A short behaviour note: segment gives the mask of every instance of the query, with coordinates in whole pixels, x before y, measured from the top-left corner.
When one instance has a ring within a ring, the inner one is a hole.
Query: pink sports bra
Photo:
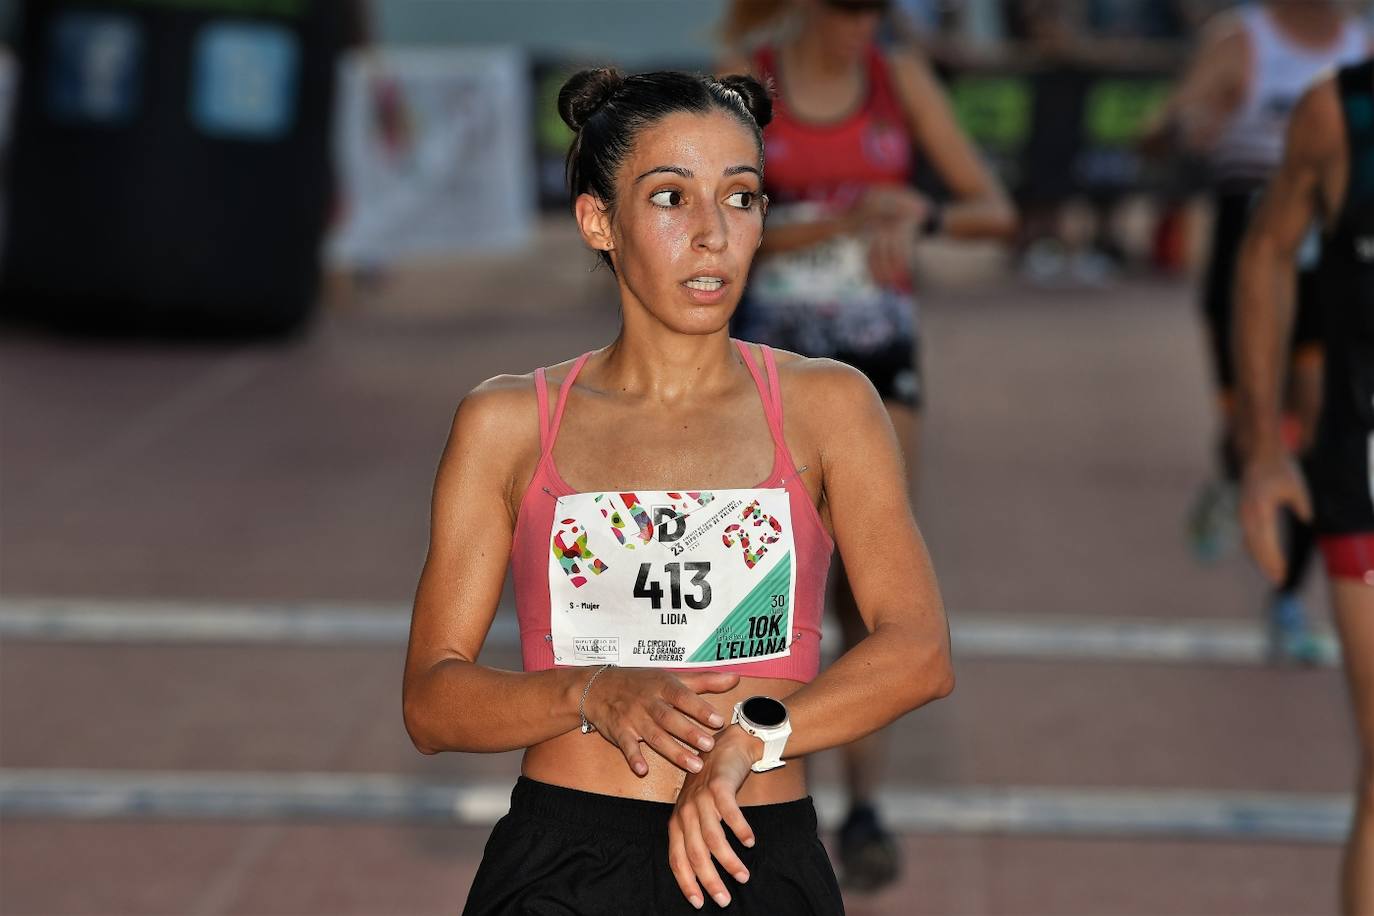
[[[767,383],[743,342],[735,341],[758,388],[774,444],[774,465],[769,477],[749,490],[665,493],[680,510],[658,509],[653,519],[633,493],[582,494],[571,489],[558,472],[552,454],[570,390],[591,353],[579,357],[563,381],[551,423],[545,369],[534,372],[540,423],[541,458],[520,505],[511,555],[524,670],[614,662],[628,666],[647,664],[672,670],[712,670],[808,682],[818,674],[822,608],[833,543],[799,475],[783,437],[783,412],[774,357],[770,348],[761,346]],[[673,528],[684,546],[714,551],[718,617],[704,620],[716,639],[695,647],[695,638],[673,647],[676,618],[690,618],[713,595],[704,562],[660,563],[649,577],[650,563],[639,564],[666,529],[662,520],[692,519]],[[612,603],[633,607],[622,615],[655,631],[616,635],[592,622],[604,604],[580,600],[610,579],[607,560],[623,577],[639,565],[639,580]],[[723,602],[731,576],[743,583],[733,586],[740,599]],[[790,593],[791,616],[767,615],[767,608],[785,607]],[[569,622],[555,622],[554,600]],[[665,565],[671,573],[671,607],[666,586]],[[757,586],[744,576],[760,572]],[[790,516],[790,552],[785,523]],[[790,620],[790,626],[779,628],[779,619]]]

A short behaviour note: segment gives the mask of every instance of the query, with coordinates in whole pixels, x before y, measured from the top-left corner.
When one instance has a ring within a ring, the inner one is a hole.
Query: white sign
[[[331,261],[374,266],[416,255],[520,246],[530,239],[535,215],[528,66],[525,56],[515,49],[409,49],[357,53],[346,60],[341,71],[335,147],[339,181],[339,219],[327,248]]]

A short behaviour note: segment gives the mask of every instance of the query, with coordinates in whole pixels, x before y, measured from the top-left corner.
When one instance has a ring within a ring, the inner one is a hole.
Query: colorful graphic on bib
[[[646,509],[636,493],[620,493],[619,498],[624,508],[616,508],[614,497],[608,498],[609,494],[599,494],[595,499],[603,518],[609,523],[611,532],[622,547],[632,551],[637,545],[626,533],[628,526],[626,519],[630,519],[638,529],[638,544],[643,545],[654,539],[656,531],[658,540],[662,542],[676,540],[685,528],[687,514],[713,501],[714,497],[711,492],[666,492],[665,496],[671,501],[669,505],[656,505]]]
[[[756,499],[740,515],[740,522],[728,526],[721,538],[725,547],[734,547],[736,543],[740,543],[745,564],[749,569],[753,569],[760,559],[767,554],[769,544],[776,543],[780,536],[781,525],[775,518],[762,512]],[[756,550],[751,550],[751,533],[754,541],[758,546]]]
[[[619,545],[630,551],[656,540],[663,544],[679,540],[685,532],[689,513],[712,502],[715,496],[709,492],[665,492],[669,504],[646,508],[636,493],[619,493],[619,507],[613,494],[596,494],[593,501]],[[563,571],[576,589],[588,583],[587,574],[600,575],[608,568],[606,563],[597,558],[589,546],[589,532],[573,518],[561,519],[552,537],[551,548]],[[637,533],[627,535],[628,519],[636,526]]]
[[[560,498],[551,534],[549,573],[550,623],[555,663],[566,665],[589,664],[598,659],[625,665],[657,667],[707,666],[725,661],[756,661],[788,655],[795,582],[790,497],[784,488],[713,491],[670,491],[572,494]],[[631,562],[614,547],[635,551]]]
[[[622,546],[633,549],[636,545],[627,541],[624,532],[626,525],[623,516],[628,515],[638,528],[638,536],[643,543],[649,542],[653,535],[653,527],[648,511],[640,505],[638,496],[634,493],[623,493],[619,494],[625,513],[612,509],[602,508],[602,515],[611,521],[612,531]],[[598,502],[602,501],[600,496]]]
[[[622,511],[602,508],[601,515],[608,520],[611,526],[611,531],[621,546],[634,550],[635,544],[627,541],[624,533],[626,525]]]
[[[690,512],[713,501],[714,497],[711,492],[705,492],[689,491],[684,493],[670,492],[666,493],[670,499],[674,500],[674,507],[685,512]]]
[[[599,575],[608,569],[605,563],[595,557],[588,548],[588,532],[579,526],[573,518],[562,519],[553,539],[552,551],[574,588],[579,588],[586,584],[588,580],[585,574]]]

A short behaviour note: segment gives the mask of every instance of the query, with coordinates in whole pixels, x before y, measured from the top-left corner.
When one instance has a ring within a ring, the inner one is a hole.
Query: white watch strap
[[[733,709],[732,724],[736,724],[747,733],[763,742],[764,750],[762,758],[750,766],[753,772],[761,773],[784,766],[786,762],[780,758],[791,731],[790,722],[785,721],[779,733],[772,729],[759,729],[747,723],[742,714],[743,703],[739,702]],[[775,732],[770,738],[760,732]]]
[[[784,766],[786,762],[781,759],[781,754],[786,743],[788,735],[784,734],[764,740],[764,756],[750,767],[753,772],[764,772]]]

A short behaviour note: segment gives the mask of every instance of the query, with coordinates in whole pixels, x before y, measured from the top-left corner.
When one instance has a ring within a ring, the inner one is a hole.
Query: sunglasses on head
[[[824,0],[825,5],[836,12],[861,13],[886,13],[890,7],[890,0]]]

